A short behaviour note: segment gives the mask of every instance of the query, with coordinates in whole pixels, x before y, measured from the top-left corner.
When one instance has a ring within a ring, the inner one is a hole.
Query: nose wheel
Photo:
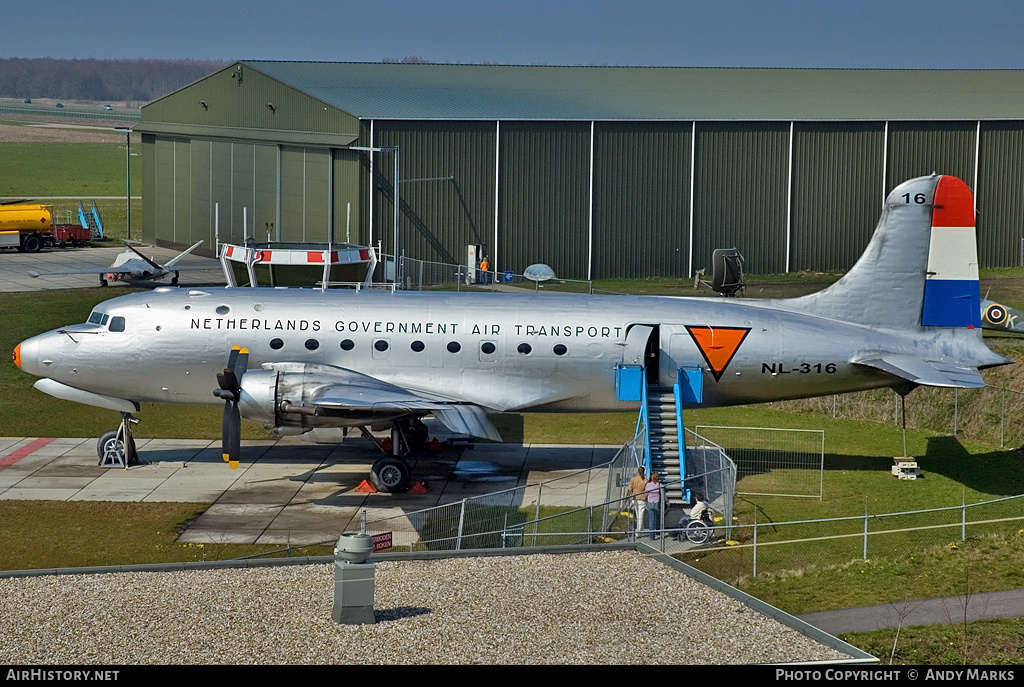
[[[127,467],[140,464],[130,426],[139,422],[128,413],[122,413],[122,421],[120,426],[105,433],[99,439],[97,445],[97,452],[99,459],[99,466],[104,467]]]

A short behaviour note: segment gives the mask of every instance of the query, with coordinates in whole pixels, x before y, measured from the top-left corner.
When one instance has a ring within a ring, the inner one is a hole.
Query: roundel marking
[[[986,319],[991,323],[997,325],[1001,324],[1006,320],[1007,312],[1005,308],[997,304],[993,304],[988,306],[985,312]]]

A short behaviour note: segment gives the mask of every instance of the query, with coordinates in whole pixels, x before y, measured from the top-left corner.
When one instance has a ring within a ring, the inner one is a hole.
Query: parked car
[[[62,103],[58,103],[54,106],[57,108],[62,108],[64,107]]]
[[[111,104],[106,104],[102,107],[105,111],[109,111],[113,109]]]
[[[22,101],[26,104],[31,104],[31,98],[26,98]]]

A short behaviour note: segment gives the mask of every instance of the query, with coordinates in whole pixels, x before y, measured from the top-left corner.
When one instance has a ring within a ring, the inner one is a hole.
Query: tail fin
[[[794,309],[865,325],[896,328],[933,327],[980,328],[980,298],[973,198],[970,190],[964,182],[954,176],[932,175],[904,182],[889,194],[874,234],[863,255],[844,277],[824,291],[790,301]]]
[[[196,243],[167,262],[163,267],[165,269],[171,268],[204,242],[201,240]]]

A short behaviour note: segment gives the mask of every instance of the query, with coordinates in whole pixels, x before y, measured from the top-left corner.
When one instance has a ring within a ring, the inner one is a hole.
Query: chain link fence
[[[1000,386],[989,385],[979,389],[955,389],[920,387],[906,397],[905,409],[907,428],[930,430],[947,435],[958,436],[991,445],[1021,447],[1024,443],[1024,392]],[[774,409],[839,418],[891,423],[898,426],[902,424],[903,416],[899,395],[888,388],[863,392],[764,404]]]
[[[841,565],[857,559],[906,557],[914,552],[990,534],[1014,534],[1024,525],[1024,496],[1013,496],[988,501],[933,509],[792,522],[760,522],[732,524],[729,542],[719,538],[717,545],[679,554],[680,559],[719,579],[732,582],[744,577],[761,573],[800,569],[810,566]],[[755,518],[763,514],[755,510]]]
[[[366,521],[366,532],[371,535],[392,532],[392,551],[454,550],[582,543],[592,542],[606,516],[607,502],[600,501],[605,494],[609,463],[598,467],[574,472],[551,479],[479,496],[469,497],[452,503],[408,513],[399,513]]]
[[[398,280],[403,290],[502,290],[515,290],[569,293],[593,293],[592,282],[587,280],[559,279],[537,281],[511,271],[494,271],[470,270],[467,266],[420,260],[403,256],[400,260]],[[393,255],[383,255],[375,280],[394,280],[393,269]]]
[[[824,466],[824,430],[814,430],[746,427],[704,426],[697,425],[695,431],[721,446],[736,465],[738,482],[737,493],[747,495],[787,496],[822,498]]]

